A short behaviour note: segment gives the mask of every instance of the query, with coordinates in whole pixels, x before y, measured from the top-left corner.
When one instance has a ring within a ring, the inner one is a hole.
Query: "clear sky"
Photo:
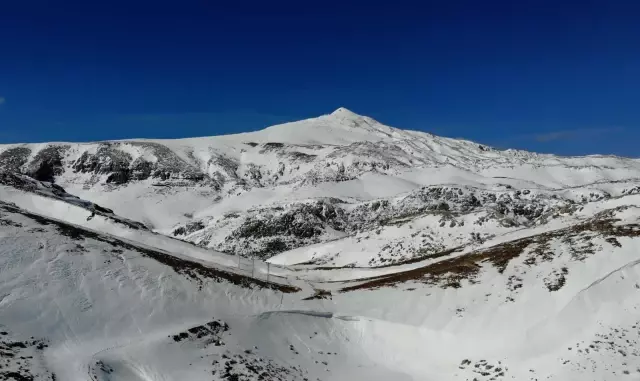
[[[212,135],[260,129],[271,124],[321,115],[343,106],[396,127],[423,130],[450,137],[462,137],[501,147],[511,147],[563,154],[608,153],[640,157],[640,0],[520,0],[442,0],[415,2],[317,2],[112,0],[108,1],[24,0],[0,2],[0,143],[35,141],[81,141],[137,137],[160,138]]]

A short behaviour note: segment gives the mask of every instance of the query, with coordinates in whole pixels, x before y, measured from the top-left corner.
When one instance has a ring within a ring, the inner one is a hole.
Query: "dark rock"
[[[130,173],[130,178],[133,180],[143,180],[148,179],[151,175],[153,167],[152,163],[151,163],[140,158],[138,158],[131,164]]]
[[[63,173],[64,169],[62,159],[64,154],[69,147],[67,146],[49,146],[38,152],[27,168],[26,173],[28,175],[39,181],[53,182],[55,181],[55,177]]]
[[[306,204],[298,205],[291,210],[281,214],[265,218],[257,219],[249,219],[239,228],[234,232],[234,236],[241,238],[260,238],[286,235],[301,238],[310,238],[322,234],[326,225],[338,230],[343,230],[345,225],[344,216],[344,212],[339,208],[322,200],[312,204]]]

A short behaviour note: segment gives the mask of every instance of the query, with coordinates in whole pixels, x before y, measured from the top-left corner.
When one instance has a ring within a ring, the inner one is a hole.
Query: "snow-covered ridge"
[[[260,131],[225,136],[166,140],[129,140],[89,143],[57,143],[0,145],[0,166],[5,169],[19,170],[35,174],[43,179],[58,175],[61,169],[102,174],[117,174],[108,181],[119,183],[132,179],[181,177],[198,181],[205,177],[214,178],[217,172],[224,176],[252,165],[264,176],[267,169],[277,173],[280,165],[284,164],[287,172],[292,172],[290,165],[305,162],[325,164],[330,161],[349,166],[361,159],[366,160],[375,155],[395,169],[400,169],[450,164],[469,169],[483,168],[486,164],[511,166],[526,163],[533,165],[562,165],[583,167],[596,166],[604,167],[624,164],[637,167],[637,161],[622,158],[595,156],[580,158],[565,158],[513,150],[500,151],[487,146],[468,141],[439,137],[428,133],[402,130],[384,125],[370,118],[358,115],[341,107],[333,113],[319,117],[270,127]],[[296,168],[295,172],[310,172],[304,169]],[[393,151],[391,155],[384,155],[389,150]]]

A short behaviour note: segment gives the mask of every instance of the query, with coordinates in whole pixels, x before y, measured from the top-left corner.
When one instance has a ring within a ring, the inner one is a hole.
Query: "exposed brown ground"
[[[621,246],[618,237],[640,237],[640,224],[615,225],[618,219],[614,218],[615,212],[623,209],[624,207],[602,212],[589,221],[566,228],[540,234],[515,240],[447,259],[418,268],[388,275],[363,279],[363,283],[343,288],[341,292],[376,289],[382,287],[392,287],[405,282],[415,281],[427,284],[439,285],[444,288],[460,288],[462,281],[466,280],[473,283],[476,277],[484,265],[488,263],[495,267],[500,273],[504,272],[511,260],[520,256],[529,248],[528,255],[523,264],[530,266],[542,261],[552,261],[556,254],[550,248],[549,242],[553,239],[561,239],[569,246],[573,260],[584,260],[587,256],[595,253],[595,245],[590,241],[596,237],[603,237],[605,241],[617,247]],[[443,255],[449,255],[453,253],[448,250]],[[557,286],[549,291],[558,290]],[[561,274],[566,275],[565,269]]]

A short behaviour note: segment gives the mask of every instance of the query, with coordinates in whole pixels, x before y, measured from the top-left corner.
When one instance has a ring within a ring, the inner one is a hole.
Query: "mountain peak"
[[[337,117],[343,119],[358,119],[363,117],[343,107],[340,107],[330,114],[332,116]]]

